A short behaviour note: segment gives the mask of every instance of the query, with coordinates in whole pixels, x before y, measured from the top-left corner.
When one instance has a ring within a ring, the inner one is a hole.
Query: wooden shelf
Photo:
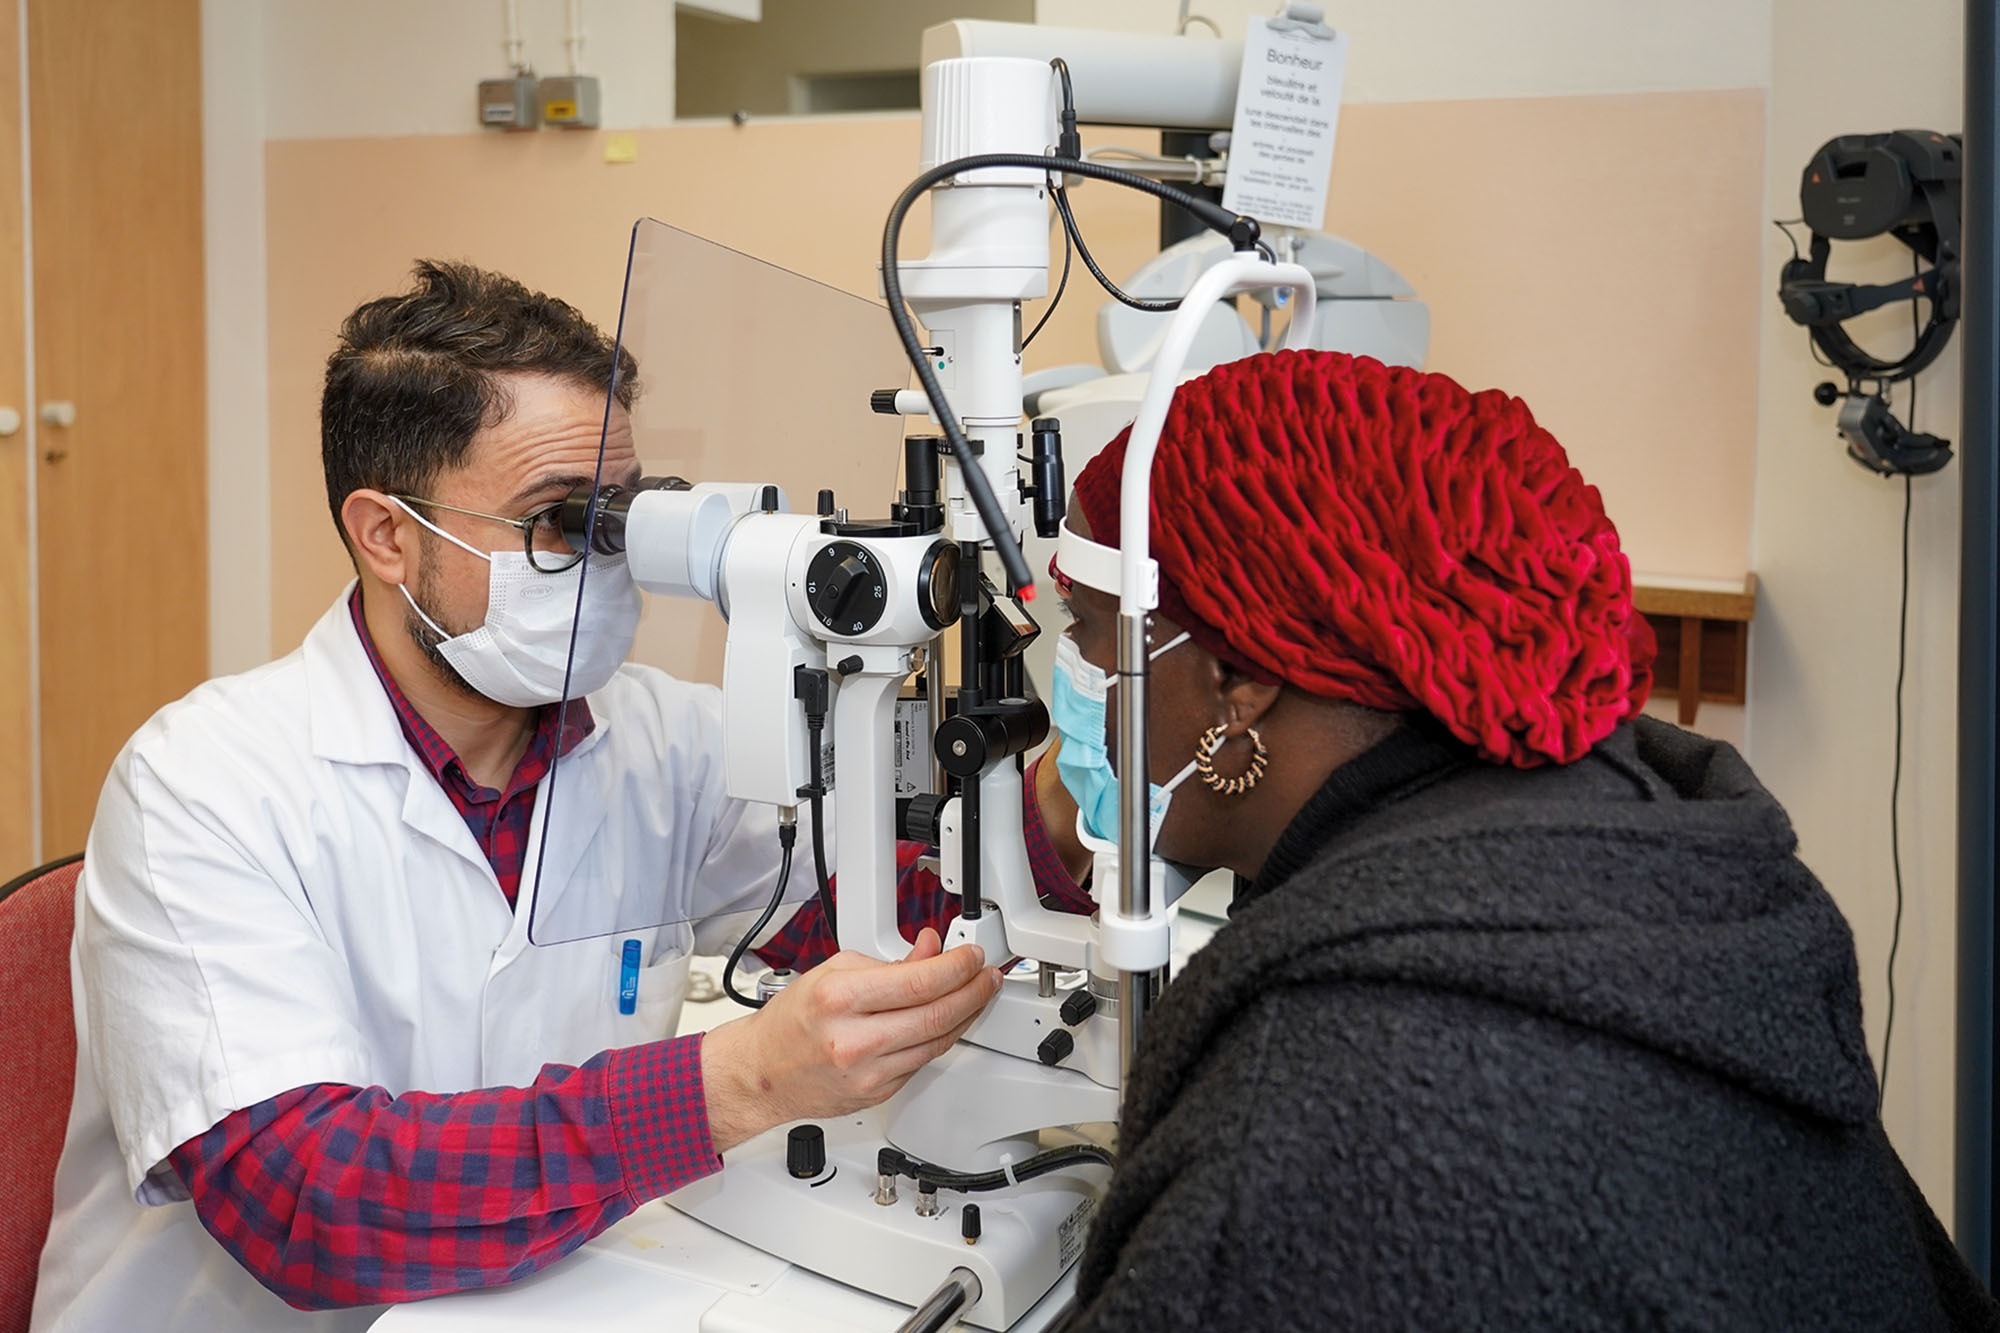
[[[1651,579],[1635,575],[1634,604],[1653,626],[1660,650],[1655,663],[1654,693],[1678,698],[1678,720],[1683,727],[1694,724],[1701,701],[1741,704],[1746,698],[1748,634],[1756,603],[1756,578],[1753,572],[1740,581]]]

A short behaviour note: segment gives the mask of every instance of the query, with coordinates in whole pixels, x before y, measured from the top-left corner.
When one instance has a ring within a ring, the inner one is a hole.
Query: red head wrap
[[[1602,502],[1522,402],[1497,391],[1470,392],[1448,377],[1338,353],[1287,351],[1225,364],[1180,388],[1169,411],[1154,461],[1151,544],[1162,571],[1161,611],[1212,652],[1255,678],[1380,710],[1426,710],[1490,760],[1525,767],[1574,761],[1642,706],[1650,689],[1654,636],[1632,605],[1630,570]],[[1116,545],[1127,430],[1115,439],[1078,475],[1075,494],[1096,541]]]

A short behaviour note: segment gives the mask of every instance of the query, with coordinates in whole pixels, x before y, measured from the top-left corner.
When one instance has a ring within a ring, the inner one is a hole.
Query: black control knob
[[[1055,1030],[1042,1040],[1037,1049],[1037,1057],[1043,1064],[1052,1066],[1061,1063],[1074,1051],[1074,1039],[1068,1030]]]
[[[817,583],[812,602],[815,611],[823,621],[834,622],[841,618],[858,589],[858,585],[868,577],[867,563],[853,554],[838,560]]]
[[[1096,996],[1086,987],[1072,991],[1060,1006],[1059,1014],[1062,1021],[1071,1026],[1078,1025],[1093,1015],[1097,1008]]]
[[[815,1179],[824,1172],[826,1159],[823,1130],[816,1124],[797,1125],[789,1131],[787,1143],[787,1170],[792,1177],[803,1180]]]
[[[904,801],[898,801],[898,838],[937,847],[941,840],[941,815],[944,807],[951,798],[936,793],[920,793]]]
[[[967,1245],[976,1244],[982,1233],[981,1207],[975,1203],[967,1203],[961,1207],[961,1235]]]
[[[807,604],[818,621],[835,634],[856,635],[866,632],[879,622],[887,606],[887,582],[871,551],[854,541],[838,540],[827,543],[808,562],[805,584]]]
[[[947,773],[963,778],[976,777],[984,766],[991,746],[980,720],[961,715],[946,720],[939,728],[935,737],[937,760]]]

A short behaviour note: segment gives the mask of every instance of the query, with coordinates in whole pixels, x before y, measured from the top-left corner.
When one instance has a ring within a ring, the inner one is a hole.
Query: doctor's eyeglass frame
[[[537,506],[518,518],[467,509],[412,494],[397,493],[390,497],[404,502],[503,524],[522,532],[524,547],[530,566],[538,572],[559,573],[571,568],[584,558],[586,552],[575,550],[568,543],[562,531],[561,510],[567,499],[553,501]]]

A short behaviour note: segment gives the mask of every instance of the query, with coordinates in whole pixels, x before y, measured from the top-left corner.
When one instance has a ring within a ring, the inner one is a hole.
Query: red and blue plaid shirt
[[[229,1116],[169,1155],[206,1229],[259,1281],[295,1307],[313,1309],[393,1302],[515,1281],[566,1254],[642,1204],[716,1171],[696,1034],[602,1053],[576,1067],[547,1065],[531,1086],[483,1089],[447,1095],[323,1084],[294,1089]],[[485,851],[501,892],[514,903],[525,862],[535,790],[557,754],[566,754],[594,725],[586,704],[544,709],[524,756],[503,790],[480,786],[404,695],[381,660],[362,617],[358,591],[350,600],[355,629],[408,738]],[[928,849],[907,842],[898,848],[898,920],[907,938],[927,924],[943,930],[957,914],[957,901],[917,859]],[[774,966],[807,969],[838,950],[819,903],[809,900],[758,954]],[[1070,879],[1041,822],[1030,770],[1023,820],[1038,888],[1065,910],[1089,912],[1091,901]]]

